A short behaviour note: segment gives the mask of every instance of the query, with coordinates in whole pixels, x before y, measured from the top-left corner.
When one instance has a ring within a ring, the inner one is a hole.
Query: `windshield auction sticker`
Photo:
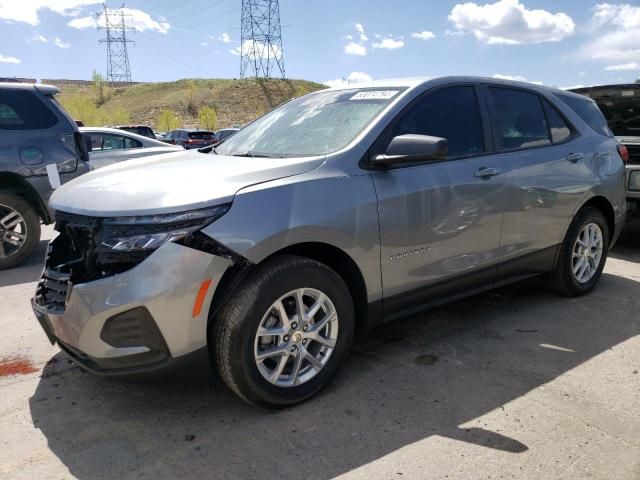
[[[388,100],[392,98],[400,92],[396,90],[372,90],[370,91],[362,91],[357,93],[350,98],[350,100]]]

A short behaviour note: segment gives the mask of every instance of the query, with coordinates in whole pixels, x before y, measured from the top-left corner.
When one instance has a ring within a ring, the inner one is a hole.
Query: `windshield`
[[[277,157],[325,155],[340,150],[346,146],[386,107],[402,92],[402,88],[369,88],[319,92],[295,99],[277,108],[231,136],[216,149],[216,153],[228,155]]]

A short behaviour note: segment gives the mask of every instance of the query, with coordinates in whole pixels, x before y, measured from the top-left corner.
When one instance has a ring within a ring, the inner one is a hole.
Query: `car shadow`
[[[614,258],[633,262],[640,263],[640,231],[625,231],[622,235],[609,255]]]
[[[23,263],[16,267],[9,269],[0,271],[0,288],[3,287],[25,283],[35,282],[39,279],[42,272],[48,241],[49,240],[40,240],[37,246],[29,257]]]
[[[250,478],[276,475],[282,478],[332,478],[434,435],[517,455],[532,448],[516,435],[504,435],[489,421],[476,419],[513,401],[639,333],[639,323],[630,315],[612,314],[622,310],[618,299],[636,296],[640,285],[623,277],[605,274],[597,290],[583,298],[567,299],[546,291],[543,281],[531,280],[476,296],[396,322],[383,325],[355,344],[350,358],[335,381],[317,397],[297,407],[274,412],[249,406],[234,396],[216,379],[206,383],[176,383],[132,384],[106,380],[85,374],[59,353],[47,365],[29,405],[33,422],[46,438],[50,449],[75,477],[82,479],[125,477],[174,478],[201,471],[211,478]],[[540,420],[527,416],[519,419],[524,432]]]

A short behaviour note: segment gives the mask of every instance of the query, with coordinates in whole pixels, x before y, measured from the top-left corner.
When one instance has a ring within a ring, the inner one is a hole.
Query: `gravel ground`
[[[353,347],[353,353],[336,381],[318,397],[298,407],[275,412],[254,408],[238,400],[213,376],[205,372],[189,380],[177,379],[163,383],[123,383],[94,377],[83,372],[47,342],[29,307],[46,244],[43,240],[28,265],[0,274],[0,479],[57,478],[214,478],[218,479],[277,478],[424,479],[511,478],[534,479],[640,479],[640,238],[627,238],[613,251],[598,289],[580,300],[561,298],[546,290],[543,281],[533,280],[479,295],[380,328]]]

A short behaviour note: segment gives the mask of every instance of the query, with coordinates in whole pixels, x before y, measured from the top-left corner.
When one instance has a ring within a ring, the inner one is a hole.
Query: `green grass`
[[[57,84],[61,91],[58,98],[75,119],[84,121],[87,126],[99,126],[109,123],[116,123],[116,118],[128,117],[129,123],[152,125],[154,128],[162,110],[172,110],[180,120],[181,127],[190,128],[198,127],[198,110],[204,106],[214,107],[217,115],[217,128],[222,128],[245,124],[283,102],[295,97],[324,88],[322,84],[299,80],[252,79],[221,79],[197,80],[181,80],[173,82],[137,84],[124,87],[110,88],[105,103],[99,107],[96,103],[98,96],[91,85],[82,86],[66,84]],[[87,103],[95,104],[97,112],[90,112]],[[86,115],[87,119],[79,118],[78,115]]]

